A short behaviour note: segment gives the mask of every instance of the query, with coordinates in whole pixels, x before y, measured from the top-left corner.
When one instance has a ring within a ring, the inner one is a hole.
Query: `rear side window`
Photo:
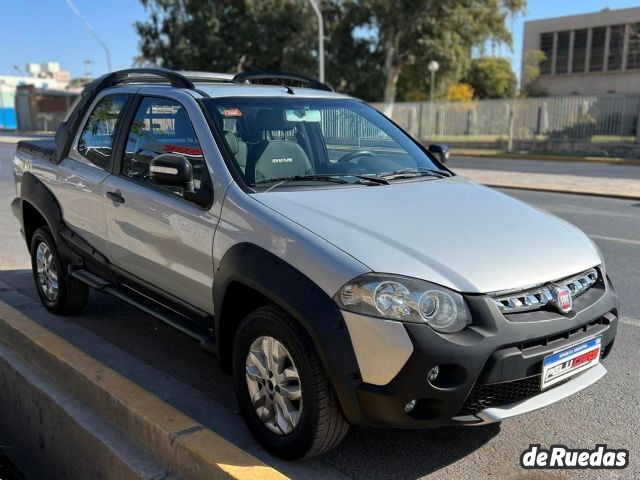
[[[166,153],[174,153],[184,156],[192,164],[195,189],[199,189],[206,169],[202,152],[186,109],[179,103],[170,99],[145,97],[140,104],[128,136],[121,168],[121,174],[134,180],[150,184],[149,171],[150,162],[154,157]],[[167,187],[160,187],[166,190],[171,188]]]
[[[119,118],[127,99],[127,94],[116,94],[107,96],[100,100],[89,117],[84,127],[78,142],[77,149],[79,153],[93,165],[102,169],[108,169],[116,127]]]

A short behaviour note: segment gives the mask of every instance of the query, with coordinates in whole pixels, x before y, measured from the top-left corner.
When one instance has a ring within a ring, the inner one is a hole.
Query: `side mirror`
[[[149,167],[149,174],[152,181],[158,185],[169,186],[182,187],[185,192],[194,190],[193,171],[191,163],[182,155],[170,153],[166,153],[157,156],[151,160]]]
[[[440,163],[445,164],[449,157],[449,147],[444,144],[430,144],[427,149]]]

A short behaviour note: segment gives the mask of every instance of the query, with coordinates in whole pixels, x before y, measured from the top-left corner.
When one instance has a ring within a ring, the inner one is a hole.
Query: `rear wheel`
[[[266,449],[283,458],[294,459],[319,455],[335,447],[348,431],[348,425],[341,414],[336,397],[323,371],[311,340],[299,324],[281,309],[273,306],[265,306],[255,310],[246,317],[240,326],[234,342],[234,378],[236,393],[241,412],[251,432]]]
[[[57,250],[53,237],[46,226],[38,229],[34,232],[31,242],[31,249],[32,269],[37,291],[44,306],[53,313],[64,315],[72,315],[81,313],[87,304],[89,292],[89,288],[85,285],[67,274],[64,264]]]

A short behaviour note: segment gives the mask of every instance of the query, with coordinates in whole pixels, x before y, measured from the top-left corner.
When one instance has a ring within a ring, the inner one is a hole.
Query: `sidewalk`
[[[604,178],[569,175],[562,175],[535,173],[512,172],[491,170],[482,170],[462,168],[455,168],[455,172],[474,181],[493,187],[525,189],[564,193],[568,193],[610,197],[634,200],[640,200],[640,182],[634,179]]]
[[[44,138],[52,138],[54,134],[53,132],[39,132],[35,131],[23,132],[10,132],[0,131],[0,143],[5,143],[14,144],[18,142],[24,140],[28,140]]]
[[[617,157],[595,156],[577,156],[557,154],[542,153],[514,152],[508,152],[504,150],[494,149],[476,149],[460,147],[451,147],[450,152],[451,156],[466,157],[485,157],[505,159],[517,159],[532,160],[551,161],[574,162],[591,163],[616,164],[640,166],[640,159],[634,159]]]

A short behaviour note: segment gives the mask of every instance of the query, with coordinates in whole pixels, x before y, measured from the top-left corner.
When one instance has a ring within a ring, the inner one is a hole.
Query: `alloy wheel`
[[[36,251],[36,265],[38,281],[42,292],[46,299],[51,302],[55,302],[58,294],[58,273],[56,269],[51,250],[45,242],[40,242]]]
[[[303,408],[302,390],[298,371],[289,352],[283,344],[271,336],[260,336],[251,345],[246,360],[246,380],[251,401],[259,418],[270,431],[278,435],[287,435],[292,433],[300,421]]]

